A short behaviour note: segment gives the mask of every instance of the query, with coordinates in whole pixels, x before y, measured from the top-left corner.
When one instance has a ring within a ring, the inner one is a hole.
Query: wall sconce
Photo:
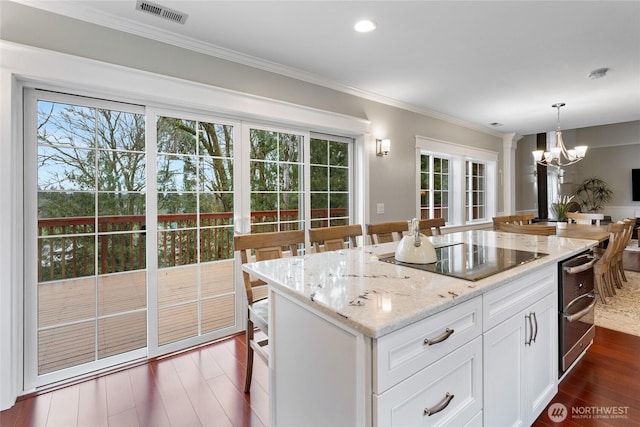
[[[376,155],[379,156],[388,155],[388,154],[390,150],[390,139],[376,139]]]

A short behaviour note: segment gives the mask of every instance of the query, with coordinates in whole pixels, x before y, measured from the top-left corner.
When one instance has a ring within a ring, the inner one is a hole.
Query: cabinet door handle
[[[454,395],[447,392],[443,400],[431,408],[426,408],[425,407],[423,416],[424,415],[430,416],[435,414],[445,409],[449,404],[454,397]]]
[[[529,329],[530,333],[529,335],[529,339],[526,338],[527,333],[526,320],[525,323],[525,345],[531,345],[531,342],[533,338],[533,325],[531,317],[531,314],[527,315],[525,315],[525,319],[528,319],[529,323]]]
[[[433,345],[441,342],[445,340],[451,336],[455,331],[456,330],[447,328],[442,334],[437,337],[433,339],[427,339],[429,338],[424,339],[424,344],[429,345]]]
[[[538,326],[537,317],[535,312],[532,312],[533,320],[534,320],[535,332],[532,339],[535,344],[538,332]]]

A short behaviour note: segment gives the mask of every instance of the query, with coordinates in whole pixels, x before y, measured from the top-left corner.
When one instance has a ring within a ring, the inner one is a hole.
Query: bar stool
[[[344,249],[349,247],[353,248],[357,247],[356,237],[362,236],[362,228],[360,224],[355,224],[351,225],[347,225],[309,229],[309,235],[311,243],[314,247],[316,252],[329,251]]]
[[[369,235],[371,244],[378,244],[401,240],[404,234],[408,232],[408,221],[395,221],[393,222],[386,222],[374,224],[367,224],[367,234]]]
[[[264,348],[268,343],[268,300],[266,294],[267,284],[259,279],[252,280],[249,273],[243,271],[243,276],[247,301],[247,315],[246,338],[247,351],[246,356],[245,387],[244,392],[249,393],[251,383],[254,351],[268,364],[268,353]],[[294,231],[287,231],[238,235],[234,236],[234,250],[240,252],[241,263],[244,264],[250,261],[252,250],[255,254],[255,261],[260,261],[281,258],[283,254],[283,248],[293,256],[297,255],[298,245],[304,245],[305,237],[303,229]],[[254,331],[256,327],[266,335],[266,339],[256,340]],[[256,291],[264,293],[261,297],[256,295]]]
[[[442,218],[434,218],[432,219],[421,219],[419,222],[419,226],[421,233],[427,236],[441,235],[441,227],[445,227],[445,220]]]

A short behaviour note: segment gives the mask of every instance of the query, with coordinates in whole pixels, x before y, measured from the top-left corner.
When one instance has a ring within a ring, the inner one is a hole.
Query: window
[[[299,134],[254,128],[250,128],[250,196],[252,232],[267,232],[303,229],[304,215],[303,202],[304,196],[303,167],[304,137]]]
[[[449,222],[449,161],[448,159],[431,155],[421,155],[420,187],[420,208],[421,218],[443,218],[445,222]]]
[[[486,219],[485,213],[486,211],[486,196],[485,183],[486,179],[485,174],[485,164],[473,161],[466,161],[466,191],[465,220],[468,221],[481,220]]]
[[[329,137],[316,136],[311,138],[310,151],[310,172],[311,178],[310,182],[311,228],[350,224],[350,154],[351,140],[333,136]]]
[[[498,153],[486,150],[418,136],[416,140],[416,161],[418,172],[416,185],[418,189],[417,210],[421,218],[444,218],[447,225],[463,225],[469,223],[484,222],[496,214],[496,182]]]

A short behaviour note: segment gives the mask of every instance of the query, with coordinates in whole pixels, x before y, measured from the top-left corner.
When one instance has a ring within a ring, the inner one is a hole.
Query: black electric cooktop
[[[394,254],[380,256],[380,261],[409,267],[472,281],[476,281],[507,270],[548,255],[546,253],[491,247],[473,244],[469,245],[462,243],[455,244],[435,248],[438,261],[430,264],[418,264],[406,263],[395,260]]]

